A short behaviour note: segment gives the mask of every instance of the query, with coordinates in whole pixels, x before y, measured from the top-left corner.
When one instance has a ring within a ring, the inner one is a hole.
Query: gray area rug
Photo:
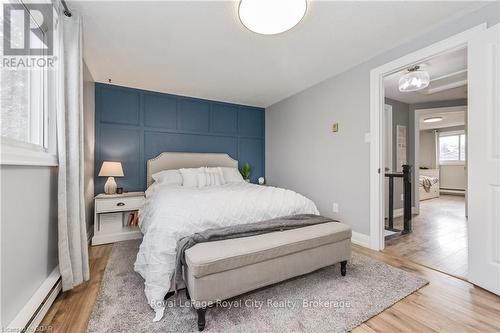
[[[340,264],[325,268],[310,274],[246,294],[222,303],[217,308],[208,308],[206,316],[206,332],[347,332],[428,283],[425,279],[354,252],[353,257],[347,266],[347,277],[340,276]],[[167,304],[164,317],[160,322],[152,322],[154,314],[148,305],[143,290],[145,281],[132,269],[139,246],[139,241],[129,241],[115,244],[108,262],[96,303],[88,327],[88,332],[192,332],[197,331],[195,311],[186,299],[183,290]]]

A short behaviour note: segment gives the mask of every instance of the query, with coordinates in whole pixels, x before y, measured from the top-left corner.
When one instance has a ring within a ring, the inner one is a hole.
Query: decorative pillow
[[[245,182],[242,176],[237,168],[223,167],[219,168],[222,170],[223,177],[226,183],[236,183]]]
[[[205,172],[207,176],[207,185],[211,186],[216,185],[221,185],[225,184],[224,178],[222,174],[222,170],[218,167],[209,167],[207,168],[206,168]]]
[[[197,173],[196,176],[197,180],[197,184],[198,188],[199,188],[203,187],[208,186],[207,181],[207,174],[205,173]]]
[[[221,167],[217,167],[216,170],[217,168],[217,173],[219,176],[220,181],[220,185],[226,184],[227,183],[224,177],[224,175]]]
[[[204,173],[204,168],[183,168],[179,170],[182,176],[183,181],[182,182],[182,186],[191,187],[197,187],[198,185],[198,179],[197,175],[201,173]]]
[[[216,186],[224,184],[223,178],[222,175],[222,170],[219,169],[221,168],[212,168],[206,167],[208,168],[204,168],[204,172],[202,173],[198,173],[197,176],[198,186],[199,188],[207,186]]]
[[[159,172],[152,175],[152,177],[155,182],[156,183],[161,184],[172,185],[176,185],[181,186],[183,182],[183,179],[181,174],[179,170],[166,170]]]

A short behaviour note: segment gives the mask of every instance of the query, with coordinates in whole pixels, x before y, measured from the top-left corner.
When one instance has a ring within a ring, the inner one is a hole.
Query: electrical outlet
[[[339,207],[338,203],[333,203],[333,205],[332,209],[334,213],[338,213],[339,211]]]

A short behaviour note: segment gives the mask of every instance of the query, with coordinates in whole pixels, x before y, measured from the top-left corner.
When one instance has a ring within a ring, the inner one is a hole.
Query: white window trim
[[[40,146],[6,138],[1,138],[1,165],[20,165],[43,166],[58,166],[58,158],[54,148],[53,151],[42,149]]]
[[[451,166],[455,165],[459,166],[463,166],[466,164],[466,160],[455,160],[441,161],[439,157],[440,157],[440,146],[439,141],[436,146],[438,149],[438,155],[439,165],[442,166]],[[462,135],[466,135],[465,130],[458,130],[454,131],[438,132],[438,139],[441,137],[453,136]]]
[[[446,136],[452,136],[465,134],[465,130],[456,130],[454,131],[445,131],[439,132],[439,136],[445,137]]]

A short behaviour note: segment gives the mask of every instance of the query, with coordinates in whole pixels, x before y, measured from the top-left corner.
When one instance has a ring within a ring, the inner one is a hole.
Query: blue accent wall
[[[258,177],[264,176],[264,136],[265,122],[264,109],[247,106],[154,92],[106,84],[96,83],[95,88],[96,128],[95,155],[95,185],[98,192],[102,192],[106,178],[97,176],[103,160],[122,161],[125,177],[117,179],[118,186],[127,191],[145,190],[146,186],[146,161],[165,151],[188,152],[214,152],[227,153],[242,164],[248,162],[252,167],[252,181],[256,182]]]

